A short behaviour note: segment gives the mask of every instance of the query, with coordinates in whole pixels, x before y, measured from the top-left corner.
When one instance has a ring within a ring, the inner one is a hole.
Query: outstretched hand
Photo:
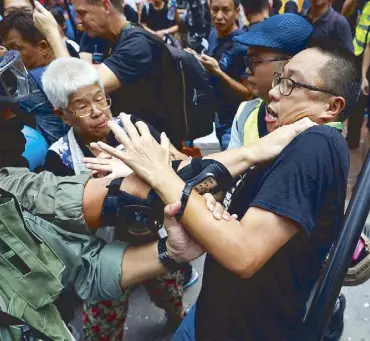
[[[115,135],[117,140],[125,147],[124,151],[118,150],[102,142],[97,142],[100,149],[122,161],[129,167],[143,180],[153,186],[157,174],[167,171],[173,172],[170,161],[170,142],[165,133],[161,133],[161,144],[158,144],[151,134],[148,127],[145,123],[140,121],[136,123],[136,126],[128,119],[123,120],[124,130],[114,121],[107,122],[109,127]]]

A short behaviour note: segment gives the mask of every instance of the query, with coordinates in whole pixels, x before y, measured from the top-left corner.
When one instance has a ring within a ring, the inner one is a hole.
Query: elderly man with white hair
[[[96,68],[88,62],[74,58],[65,57],[55,60],[49,65],[42,78],[42,82],[45,93],[54,107],[55,112],[70,128],[69,132],[52,145],[47,154],[45,163],[43,168],[50,171],[59,176],[74,175],[91,171],[84,166],[83,157],[95,157],[100,153],[99,149],[92,148],[89,144],[99,141],[104,141],[110,145],[116,147],[118,143],[107,125],[108,120],[112,120],[111,99],[106,95],[100,78]],[[110,340],[122,340],[123,325],[127,314],[130,289],[126,289],[125,294],[121,300],[98,302],[99,301],[85,302],[83,315],[85,336],[86,340],[100,340],[104,337],[110,336]],[[167,314],[169,325],[176,327],[181,321],[184,313],[182,301],[184,280],[183,271],[180,270],[143,283],[151,298],[157,306],[165,310]],[[114,233],[113,228],[107,228],[100,236],[110,242]],[[159,141],[159,133],[151,129],[153,136]],[[131,116],[131,121],[137,121],[137,117]],[[116,118],[114,120],[121,125],[120,119]],[[127,167],[127,175],[132,171]],[[151,239],[157,239],[156,235]]]

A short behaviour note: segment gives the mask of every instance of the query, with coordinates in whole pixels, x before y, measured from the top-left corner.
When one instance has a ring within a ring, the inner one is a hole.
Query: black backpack
[[[213,125],[215,110],[214,90],[209,81],[209,74],[195,57],[191,54],[182,50],[166,44],[154,35],[139,27],[135,27],[125,32],[121,39],[125,39],[129,36],[136,35],[145,35],[146,39],[158,46],[160,50],[160,56],[157,65],[157,77],[151,80],[161,103],[166,124],[167,129],[166,133],[174,144],[178,145],[180,141],[190,140],[210,134],[213,130]],[[153,103],[154,107],[158,103]],[[139,117],[141,113],[136,113]]]

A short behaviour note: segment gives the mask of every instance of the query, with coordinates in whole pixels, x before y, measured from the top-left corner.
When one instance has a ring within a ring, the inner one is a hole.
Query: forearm
[[[146,244],[139,246],[133,246],[128,248],[123,255],[122,268],[122,272],[120,284],[122,289],[142,283],[142,282],[164,274],[169,271],[160,263],[158,258],[157,241],[152,243]]]
[[[48,42],[51,47],[56,58],[66,57],[70,57],[69,53],[66,46],[59,33],[57,30],[51,30],[46,36]]]
[[[83,212],[86,222],[90,229],[95,229],[103,226],[102,215],[104,200],[108,192],[106,186],[110,183],[112,179],[100,178],[96,179],[92,179],[88,181],[84,189],[83,200]],[[135,174],[131,174],[122,181],[120,188],[120,190],[128,193],[142,199],[146,198],[149,192],[150,188],[147,184],[138,178]]]
[[[224,72],[222,70],[218,70],[215,74],[218,78],[220,78],[223,83],[225,89],[229,94],[229,95],[234,97],[238,96],[236,97],[242,100],[247,100],[251,99],[252,95],[251,91],[241,83],[235,80],[229,76]]]
[[[188,233],[209,253],[226,268],[238,274],[240,269],[244,268],[247,260],[243,255],[248,254],[245,252],[245,237],[240,222],[233,220],[229,221],[221,220],[216,220],[206,206],[204,200],[200,195],[193,191],[189,198],[183,215],[180,220],[181,223]],[[168,171],[164,171],[161,176],[157,178],[157,182],[152,185],[166,205],[180,200],[185,183],[173,172]]]
[[[367,74],[369,69],[370,63],[370,44],[367,44],[364,52],[362,64],[362,76],[363,78],[367,78]]]
[[[166,31],[166,33],[171,34],[173,34],[177,32],[179,27],[177,26],[179,25],[175,25],[171,27],[168,29],[163,31]]]
[[[155,34],[155,31],[151,29],[146,25],[148,24],[142,23],[142,25],[144,28],[144,29],[153,34]]]

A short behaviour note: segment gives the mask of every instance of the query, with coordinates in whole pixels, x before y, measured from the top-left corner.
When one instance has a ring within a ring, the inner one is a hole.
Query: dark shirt
[[[171,132],[166,125],[165,112],[163,109],[161,87],[155,86],[163,80],[159,63],[161,59],[160,48],[157,44],[147,39],[144,34],[131,34],[125,38],[124,35],[129,33],[132,28],[128,27],[122,34],[122,39],[118,39],[113,47],[111,56],[103,62],[116,76],[121,81],[121,87],[111,94],[112,100],[112,113],[118,113],[123,111],[129,114],[136,115],[152,124],[159,131],[165,131],[171,137]]]
[[[354,49],[352,40],[353,40],[350,26],[346,18],[337,12],[330,6],[329,9],[314,23],[309,19],[310,8],[309,8],[301,13],[312,23],[314,27],[314,33],[313,35],[315,39],[329,39],[332,41],[345,47],[351,51]]]
[[[145,5],[142,11],[141,18],[142,23],[148,24],[147,25],[151,30],[157,31],[167,29],[175,25],[175,21],[167,19],[168,12],[168,8],[165,2],[165,6],[162,9],[158,10],[154,8],[152,4],[149,4]]]
[[[231,189],[226,195],[224,203],[230,212],[243,217],[249,207],[258,207],[291,220],[299,225],[299,231],[283,246],[275,253],[261,269],[248,279],[242,279],[225,268],[208,254],[205,263],[202,289],[196,307],[196,340],[201,341],[282,341],[296,341],[302,339],[299,334],[306,303],[317,279],[328,251],[340,231],[343,216],[349,163],[349,151],[344,139],[336,129],[325,126],[318,126],[307,130],[290,143],[274,161],[264,167],[257,167],[246,173],[243,186],[231,196]]]
[[[216,30],[214,28],[211,32],[208,40],[209,44],[207,55],[215,58],[219,63],[221,70],[236,81],[241,81],[241,77],[246,69],[246,58],[247,48],[236,42],[232,38],[245,32],[241,29],[238,29],[231,33],[228,37],[220,39],[217,36]],[[225,124],[231,127],[233,119],[242,100],[237,98],[237,96],[230,97],[230,91],[229,86],[225,85],[223,81],[218,77],[212,75],[211,80],[214,87],[216,98],[216,110],[221,124]]]
[[[86,31],[81,38],[80,47],[80,52],[84,53],[88,53],[92,54],[92,60],[93,64],[99,64],[109,57],[110,51],[110,43],[109,41],[102,38],[96,37],[92,38],[87,35]]]

